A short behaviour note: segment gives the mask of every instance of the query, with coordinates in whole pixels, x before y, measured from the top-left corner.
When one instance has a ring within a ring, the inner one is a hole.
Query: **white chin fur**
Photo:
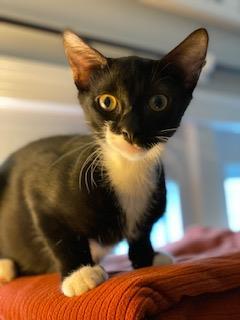
[[[120,205],[126,215],[126,234],[130,237],[136,236],[136,226],[146,212],[153,192],[157,189],[157,181],[156,166],[160,167],[161,155],[164,149],[164,145],[160,143],[149,150],[142,150],[135,146],[133,150],[131,145],[125,142],[122,136],[112,133],[108,127],[106,129],[106,142],[101,143],[101,147],[103,156],[103,161],[109,181],[116,193]],[[123,151],[119,148],[122,144],[125,151]],[[131,152],[126,152],[127,149]]]
[[[123,157],[131,161],[137,161],[142,160],[149,157],[151,158],[152,156],[156,155],[157,151],[156,153],[153,146],[153,148],[149,150],[143,149],[139,147],[130,145],[128,142],[126,142],[122,135],[113,134],[107,125],[106,134],[106,141],[108,146]],[[159,143],[158,147],[158,151],[160,150],[159,146],[161,145]],[[162,143],[162,145],[162,152],[164,148]]]
[[[108,143],[111,148],[116,152],[118,153],[123,157],[131,161],[137,161],[145,158],[147,153],[147,151],[143,151],[138,153],[132,154],[127,152],[123,150],[122,150],[116,146],[115,147],[114,143]]]

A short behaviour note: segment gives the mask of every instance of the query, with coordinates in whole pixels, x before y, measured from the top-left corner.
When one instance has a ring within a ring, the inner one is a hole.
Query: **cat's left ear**
[[[77,86],[81,90],[86,90],[89,84],[91,75],[94,70],[100,69],[104,67],[107,63],[107,59],[103,55],[93,48],[91,47],[80,38],[76,34],[69,30],[66,30],[63,34],[64,45],[66,56],[71,67],[73,74],[74,80]]]
[[[196,85],[202,69],[206,62],[206,57],[208,45],[208,34],[206,30],[202,28],[197,30],[192,33],[182,42],[174,49],[163,58],[164,63],[171,68],[171,66],[176,66],[181,74],[186,88],[192,90],[194,89]]]

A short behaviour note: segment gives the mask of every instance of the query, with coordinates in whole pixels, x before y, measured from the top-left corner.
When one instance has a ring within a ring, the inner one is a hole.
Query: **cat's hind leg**
[[[16,267],[14,261],[10,259],[4,258],[0,258],[0,284],[4,284],[9,282],[15,278],[16,276]]]
[[[174,258],[170,254],[163,252],[157,252],[154,257],[153,260],[153,264],[154,266],[165,265],[173,264],[174,262]]]

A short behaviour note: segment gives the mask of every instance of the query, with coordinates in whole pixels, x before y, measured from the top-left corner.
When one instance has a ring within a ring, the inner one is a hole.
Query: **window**
[[[177,241],[182,237],[184,232],[183,229],[182,213],[181,206],[180,190],[178,184],[172,180],[168,180],[166,186],[167,184],[167,206],[165,214],[153,227],[151,235],[151,239],[154,249],[164,245],[169,242]]]
[[[227,177],[224,181],[224,187],[226,204],[228,221],[230,229],[234,231],[240,231],[240,165],[230,165],[232,166],[228,166],[226,171],[227,173]]]
[[[167,186],[167,206],[166,210],[165,215],[156,222],[153,227],[151,234],[151,242],[155,250],[161,246],[165,245],[166,243],[179,240],[183,235],[184,231],[183,230],[183,226],[181,206],[180,191],[178,184],[172,180],[168,180],[166,184]],[[124,240],[117,245],[114,250],[114,254],[126,254],[128,250],[128,243]]]

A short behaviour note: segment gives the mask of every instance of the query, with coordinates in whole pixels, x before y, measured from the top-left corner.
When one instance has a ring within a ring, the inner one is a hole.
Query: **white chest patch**
[[[128,237],[134,237],[136,231],[135,227],[138,221],[140,221],[142,216],[147,213],[153,192],[156,190],[157,184],[157,172],[156,167],[158,163],[160,150],[159,145],[157,149],[152,148],[144,158],[139,160],[130,160],[106,144],[103,148],[103,153],[104,163],[110,182],[114,189],[121,207],[126,216],[126,228],[125,232]]]

